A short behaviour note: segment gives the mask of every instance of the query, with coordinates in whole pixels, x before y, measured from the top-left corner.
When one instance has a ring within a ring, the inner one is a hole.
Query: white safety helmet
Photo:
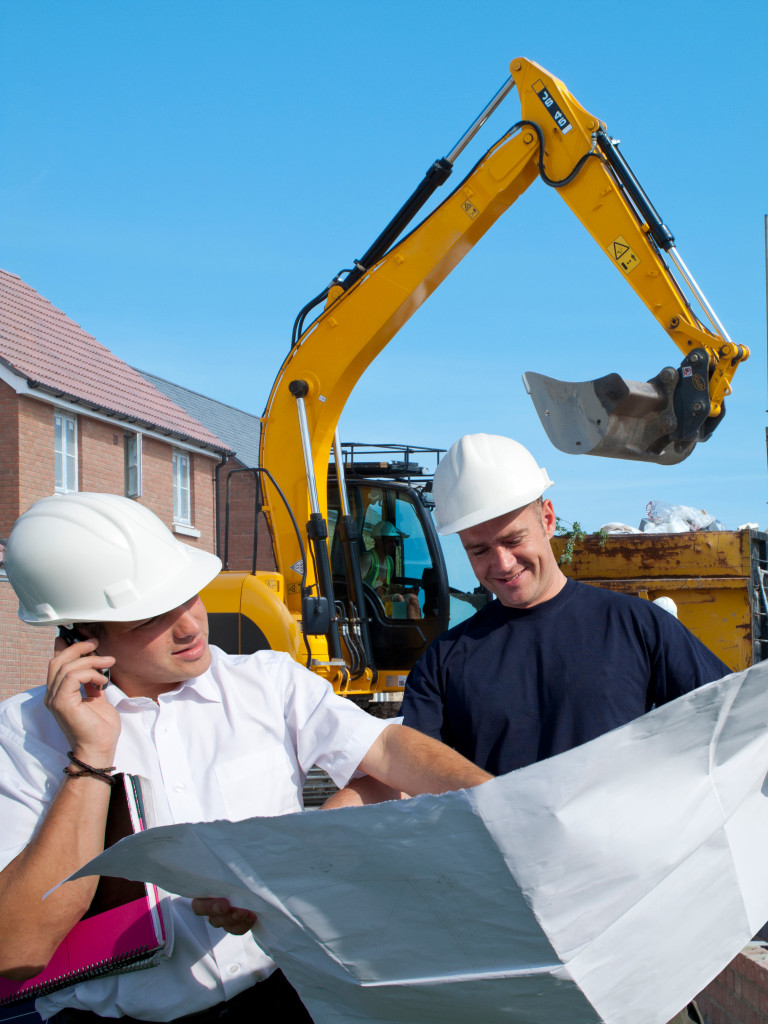
[[[541,496],[552,483],[545,469],[540,467],[527,449],[516,441],[502,436],[478,433],[463,436],[449,450],[437,466],[433,481],[434,515],[439,535],[459,532],[523,507]]]
[[[5,570],[20,602],[18,617],[29,624],[56,625],[77,622],[134,621],[165,613],[186,602],[215,577],[222,567],[218,557],[180,542],[154,513],[132,500],[115,494],[80,492],[47,497],[33,504],[14,524],[4,551]]]
[[[653,603],[663,609],[677,618],[678,616],[677,604],[673,599],[667,596],[662,596],[653,600]]]

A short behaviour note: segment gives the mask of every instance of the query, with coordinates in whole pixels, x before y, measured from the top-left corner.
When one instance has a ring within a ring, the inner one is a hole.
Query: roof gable
[[[231,451],[230,447],[114,354],[16,275],[0,268],[0,360],[16,375],[25,379],[32,388],[41,388],[56,396],[64,397],[138,426],[145,426],[223,452]]]

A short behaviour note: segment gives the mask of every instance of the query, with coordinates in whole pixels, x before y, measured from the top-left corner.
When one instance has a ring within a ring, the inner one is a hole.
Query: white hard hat
[[[667,596],[662,596],[654,599],[653,603],[663,609],[677,618],[677,606],[674,600]]]
[[[134,621],[169,612],[195,595],[220,572],[221,563],[217,556],[179,542],[156,515],[131,499],[112,494],[80,492],[47,497],[33,504],[14,524],[4,552],[5,570],[20,602],[18,614],[25,623],[53,625],[77,622]]]
[[[502,436],[479,433],[462,436],[450,449],[438,465],[434,475],[433,492],[435,503],[435,520],[439,534],[444,535],[459,532],[523,507],[542,495],[552,482],[527,449],[516,441]]]

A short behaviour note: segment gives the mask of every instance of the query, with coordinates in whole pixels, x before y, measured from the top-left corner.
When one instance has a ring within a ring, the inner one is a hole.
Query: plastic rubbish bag
[[[646,506],[646,517],[640,523],[640,530],[645,533],[673,533],[726,530],[726,526],[704,510],[700,510],[689,506],[677,505],[671,505],[667,502],[652,500]]]
[[[626,534],[640,534],[642,531],[636,528],[621,522],[617,522],[613,522],[605,523],[600,529],[609,535]]]

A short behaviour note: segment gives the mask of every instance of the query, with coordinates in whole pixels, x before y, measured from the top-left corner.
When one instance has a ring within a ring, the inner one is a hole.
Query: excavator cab
[[[445,565],[431,516],[423,468],[410,458],[414,450],[390,445],[355,445],[344,446],[344,472],[347,509],[355,527],[352,540],[360,569],[364,608],[354,608],[354,593],[349,583],[349,551],[345,551],[345,532],[337,528],[342,514],[341,488],[333,465],[330,470],[328,488],[328,528],[334,596],[345,608],[348,619],[360,616],[366,620],[370,661],[374,670],[404,676],[431,641],[448,627],[450,598]]]

